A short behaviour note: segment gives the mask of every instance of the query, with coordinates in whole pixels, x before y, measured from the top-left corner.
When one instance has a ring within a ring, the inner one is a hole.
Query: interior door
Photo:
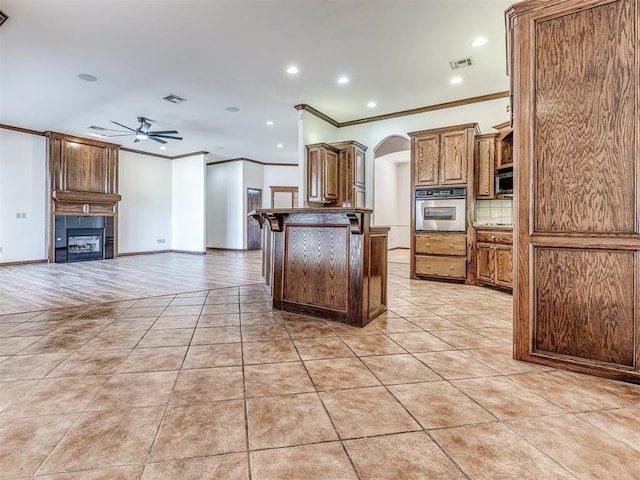
[[[247,250],[259,250],[261,247],[261,237],[259,223],[252,217],[247,216]],[[247,188],[247,213],[248,213],[262,206],[262,191],[259,189]]]

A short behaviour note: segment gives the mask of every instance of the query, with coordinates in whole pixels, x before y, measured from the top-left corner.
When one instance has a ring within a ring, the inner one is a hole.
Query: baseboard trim
[[[205,252],[195,251],[177,250],[171,250],[172,253],[178,253],[196,255],[206,255],[206,250]]]
[[[30,260],[26,261],[8,262],[0,262],[0,267],[5,266],[13,266],[24,265],[35,264],[48,263],[48,259],[43,259],[39,260]]]
[[[212,247],[207,247],[207,250],[218,251],[240,252],[247,252],[252,250],[244,249],[234,249],[230,248]]]
[[[141,255],[145,255],[161,253],[169,253],[173,251],[171,250],[159,250],[155,251],[151,251],[131,252],[123,253],[119,252],[117,256],[117,257],[132,256]]]

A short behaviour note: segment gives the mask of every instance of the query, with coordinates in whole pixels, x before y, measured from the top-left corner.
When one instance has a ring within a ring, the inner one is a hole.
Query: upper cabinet
[[[493,127],[498,131],[498,142],[496,150],[496,167],[497,169],[513,167],[513,132],[510,121]]]
[[[409,133],[412,143],[412,161],[413,169],[412,174],[414,186],[458,185],[466,185],[473,156],[474,135],[477,127],[475,123],[422,131]]]
[[[346,141],[329,144],[322,143],[307,145],[307,182],[308,202],[317,203],[322,203],[329,206],[348,206],[360,208],[365,206],[365,154],[367,147],[355,141]]]
[[[355,141],[345,141],[330,144],[339,150],[339,177],[340,205],[350,206],[359,208],[364,207],[365,179],[365,154],[367,147]]]
[[[496,155],[498,140],[498,133],[486,134],[476,136],[475,139],[476,186],[476,197],[480,199],[493,199],[495,196],[495,177]]]
[[[321,143],[319,144],[307,145],[307,183],[308,201],[318,203],[330,203],[337,202],[339,198],[339,150],[331,145]]]

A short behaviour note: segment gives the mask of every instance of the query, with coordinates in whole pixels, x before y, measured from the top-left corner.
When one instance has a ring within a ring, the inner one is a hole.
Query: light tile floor
[[[407,263],[390,263],[389,312],[362,329],[272,310],[261,285],[237,286],[179,294],[0,316],[0,479],[250,479],[255,480],[314,479],[640,479],[640,386],[580,375],[515,361],[511,357],[511,295],[479,287],[409,280]]]

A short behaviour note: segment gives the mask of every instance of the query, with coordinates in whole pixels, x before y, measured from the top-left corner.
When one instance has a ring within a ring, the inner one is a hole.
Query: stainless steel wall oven
[[[438,188],[416,189],[415,194],[415,232],[466,232],[466,187],[436,187]]]

